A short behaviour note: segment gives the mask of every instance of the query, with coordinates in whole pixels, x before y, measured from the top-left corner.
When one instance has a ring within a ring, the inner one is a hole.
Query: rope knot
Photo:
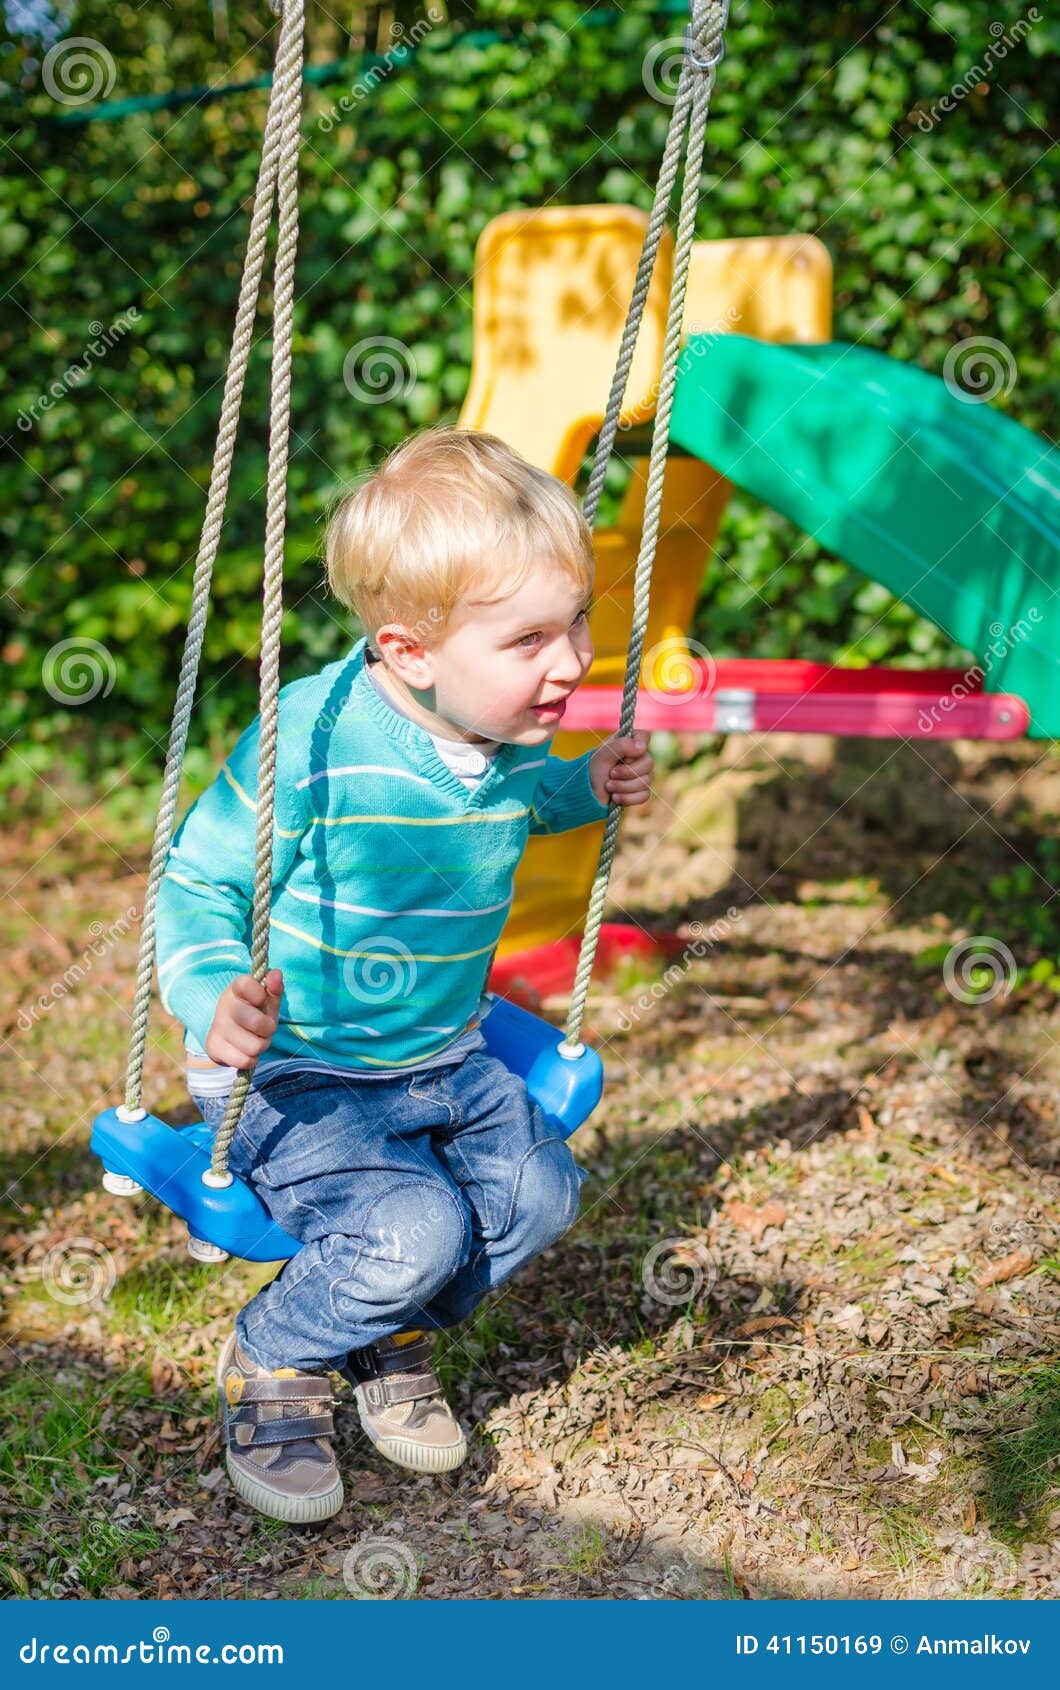
[[[724,32],[729,20],[730,0],[720,0],[719,4],[709,7],[707,19],[691,20],[685,28],[685,56],[693,67],[713,79],[713,75],[725,54]]]

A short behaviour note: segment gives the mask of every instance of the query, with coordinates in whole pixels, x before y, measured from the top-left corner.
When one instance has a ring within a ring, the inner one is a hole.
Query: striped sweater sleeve
[[[260,717],[242,735],[216,778],[189,810],[175,836],[159,888],[157,910],[157,960],[162,1007],[182,1022],[202,1050],[221,994],[237,978],[250,972],[256,819],[257,770]],[[272,871],[273,888],[285,878],[295,858],[306,825],[303,797],[294,777],[292,742],[298,738],[298,724],[285,719],[284,698],[281,692]]]
[[[606,819],[609,807],[599,803],[592,788],[590,776],[590,762],[593,752],[589,751],[571,760],[549,755],[539,781],[531,808],[530,835],[560,833]]]

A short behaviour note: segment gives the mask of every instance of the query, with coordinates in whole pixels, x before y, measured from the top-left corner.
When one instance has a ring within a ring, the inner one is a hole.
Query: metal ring
[[[722,0],[719,38],[715,56],[705,59],[698,56],[694,49],[693,27],[691,21],[686,25],[685,40],[685,53],[690,62],[701,71],[715,70],[725,55],[724,31],[729,21],[730,0]]]
[[[685,57],[699,70],[705,72],[715,70],[725,56],[725,44],[723,39],[719,39],[716,55],[710,58],[700,58],[694,50],[693,43],[692,27],[689,23],[686,27],[685,48]]]

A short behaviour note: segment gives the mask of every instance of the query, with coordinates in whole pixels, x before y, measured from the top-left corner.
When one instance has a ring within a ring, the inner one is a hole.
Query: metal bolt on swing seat
[[[136,1196],[142,1192],[143,1186],[131,1178],[106,1168],[101,1179],[103,1187],[109,1194],[125,1197]],[[148,1112],[141,1106],[128,1107],[124,1104],[118,1104],[115,1109],[115,1113],[120,1121],[126,1124],[136,1123],[145,1119]]]
[[[207,1264],[219,1264],[229,1259],[229,1252],[205,1240],[199,1238],[189,1232],[187,1247],[189,1256],[196,1261]]]
[[[102,1186],[110,1194],[122,1197],[131,1197],[140,1194],[143,1188],[138,1182],[124,1175],[109,1170],[105,1170],[102,1177]]]
[[[733,733],[750,733],[754,731],[755,693],[752,689],[738,688],[716,689],[713,695],[715,710],[714,732],[722,734]]]

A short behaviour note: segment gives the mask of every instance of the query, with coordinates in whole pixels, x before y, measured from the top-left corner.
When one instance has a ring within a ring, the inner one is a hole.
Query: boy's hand
[[[643,730],[635,730],[630,736],[614,735],[597,748],[590,760],[590,778],[594,793],[601,805],[613,802],[626,806],[644,803],[650,797],[653,759],[647,748],[648,734]]]
[[[264,986],[251,975],[240,976],[221,994],[205,1045],[207,1055],[215,1062],[243,1069],[252,1067],[271,1042],[276,1030],[284,978],[280,969],[269,969]]]

